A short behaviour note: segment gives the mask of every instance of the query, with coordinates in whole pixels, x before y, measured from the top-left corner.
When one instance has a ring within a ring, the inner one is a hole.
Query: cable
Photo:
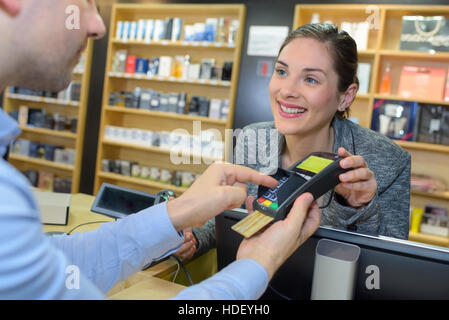
[[[274,292],[278,295],[285,300],[292,300],[291,298],[287,296],[282,294],[271,286],[271,284],[269,284],[268,287]]]
[[[96,221],[92,222],[89,222],[81,224],[75,227],[68,232],[67,231],[67,235],[70,235],[73,231],[82,226],[92,224],[101,223],[112,222],[110,221]]]
[[[194,285],[194,284],[187,269],[180,259],[175,255],[171,255],[178,263],[181,267],[186,275],[190,284],[190,285]]]
[[[334,196],[334,191],[332,188],[330,196],[326,205],[324,206],[319,207],[319,209],[323,209],[328,207],[330,204]]]
[[[172,280],[172,282],[175,282],[176,279],[180,269],[180,263],[179,265],[178,261],[175,260],[177,265],[177,270],[176,270]]]

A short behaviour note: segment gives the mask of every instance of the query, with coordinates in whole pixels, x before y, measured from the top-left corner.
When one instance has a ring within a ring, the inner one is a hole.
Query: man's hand
[[[237,260],[247,258],[255,260],[265,268],[268,274],[269,281],[276,271],[294,251],[308,239],[316,230],[320,224],[320,214],[317,203],[313,201],[313,196],[309,193],[304,193],[295,202],[291,210],[285,219],[274,223],[267,228],[247,239],[243,240],[237,253]]]
[[[245,200],[247,195],[246,191],[247,187],[245,183],[248,182],[273,188],[277,186],[277,180],[247,167],[229,164],[220,162],[216,162],[208,167],[198,180],[195,181],[190,188],[179,197],[167,203],[167,211],[172,223],[177,231],[190,227],[199,227],[218,214],[226,210],[240,207]]]

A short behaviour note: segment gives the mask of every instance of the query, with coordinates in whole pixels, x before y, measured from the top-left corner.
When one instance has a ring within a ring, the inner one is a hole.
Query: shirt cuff
[[[166,204],[166,202],[144,209],[135,215],[139,217],[137,223],[141,224],[145,229],[144,231],[146,234],[144,247],[152,249],[152,255],[154,260],[159,260],[177,251],[184,241],[184,235],[182,230],[178,232],[175,229],[168,215]]]
[[[243,295],[238,299],[255,300],[260,298],[266,290],[268,285],[268,274],[263,266],[254,260],[250,259],[241,259],[235,261],[220,271],[219,274],[225,274],[229,277],[235,279],[235,283],[239,285],[239,289]]]

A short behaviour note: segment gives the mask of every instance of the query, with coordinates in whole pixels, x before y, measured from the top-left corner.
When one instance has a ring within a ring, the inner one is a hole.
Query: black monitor
[[[296,300],[310,299],[313,275],[315,255],[315,249],[319,240],[323,238],[357,245],[361,248],[359,259],[354,299],[366,300],[373,299],[449,299],[449,251],[444,248],[438,247],[386,237],[378,237],[343,231],[325,227],[320,227],[277,271],[261,299],[284,299],[288,298]],[[231,210],[224,212],[215,218],[218,268],[220,270],[235,260],[237,250],[243,238],[230,227],[246,216],[246,212],[238,210]],[[373,275],[373,266],[378,267],[379,283],[378,289],[366,283],[371,283],[369,277]]]
[[[128,188],[105,183],[103,182],[91,208],[91,211],[109,216],[115,218],[123,218],[129,215],[140,211],[154,205],[157,197],[155,195]]]

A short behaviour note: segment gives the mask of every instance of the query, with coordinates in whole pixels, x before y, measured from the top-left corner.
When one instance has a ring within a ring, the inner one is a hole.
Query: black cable
[[[180,259],[175,255],[171,255],[178,263],[181,267],[186,275],[190,284],[190,285],[194,285],[194,284],[189,273],[187,269]]]
[[[323,209],[328,207],[330,204],[334,196],[334,189],[332,189],[331,192],[330,196],[326,205],[324,206],[319,207],[319,209]]]
[[[285,300],[292,300],[291,298],[287,296],[282,294],[271,286],[271,284],[269,284],[268,287],[274,292],[278,295]]]
[[[101,223],[112,222],[110,221],[96,221],[92,222],[89,222],[78,225],[70,230],[68,233],[67,231],[67,235],[70,235],[73,231],[82,226],[92,224]]]

